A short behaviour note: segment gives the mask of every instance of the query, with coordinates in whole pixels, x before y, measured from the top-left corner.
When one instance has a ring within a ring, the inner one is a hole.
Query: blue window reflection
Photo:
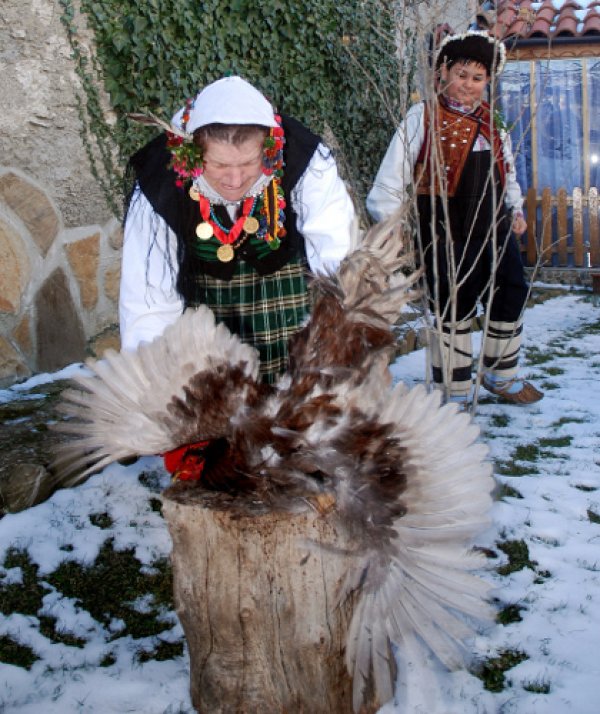
[[[523,191],[533,184],[531,148],[531,118],[530,95],[530,62],[509,62],[506,67],[502,76],[499,99],[505,120],[511,135],[513,150],[518,181]]]
[[[538,168],[538,188],[550,187],[554,191],[563,187],[570,193],[574,187],[584,187],[583,166],[583,140],[582,65],[580,60],[554,60],[536,63],[537,146]]]
[[[587,64],[588,74],[588,93],[590,125],[590,186],[595,187],[600,189],[600,60],[588,60]]]

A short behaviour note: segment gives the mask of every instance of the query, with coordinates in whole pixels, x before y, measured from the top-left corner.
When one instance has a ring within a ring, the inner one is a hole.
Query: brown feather
[[[289,369],[273,388],[259,384],[257,354],[215,322],[206,307],[185,315],[173,330],[133,356],[112,357],[106,369],[97,362],[93,379],[83,385],[90,394],[70,397],[66,409],[74,418],[68,429],[86,435],[73,450],[82,463],[90,446],[102,466],[127,445],[118,430],[136,424],[135,417],[155,428],[151,443],[173,448],[210,438],[200,485],[233,508],[251,512],[273,508],[304,509],[315,500],[329,504],[322,510],[348,534],[353,564],[340,591],[340,599],[357,596],[357,604],[347,639],[347,665],[354,678],[354,702],[358,710],[367,681],[371,679],[382,703],[392,695],[395,663],[389,643],[401,645],[399,657],[428,650],[450,667],[460,661],[463,640],[470,631],[459,615],[487,617],[487,586],[468,572],[481,562],[467,550],[475,533],[485,525],[492,484],[485,450],[475,443],[478,431],[455,407],[440,407],[439,395],[398,385],[392,389],[389,365],[395,342],[393,326],[405,304],[415,298],[419,271],[403,274],[411,259],[404,252],[404,217],[399,215],[369,231],[358,248],[345,259],[336,273],[316,277],[312,284],[315,301],[309,321],[291,340]],[[188,482],[176,486],[179,496],[192,496],[197,485]],[[160,375],[159,398],[154,399],[154,374]],[[142,429],[136,448],[146,447]]]

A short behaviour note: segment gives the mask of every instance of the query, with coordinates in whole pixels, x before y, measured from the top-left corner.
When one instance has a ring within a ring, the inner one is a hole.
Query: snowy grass
[[[600,663],[596,654],[600,625],[600,314],[595,298],[584,292],[566,292],[526,311],[524,373],[547,392],[542,402],[526,407],[500,404],[483,391],[476,419],[488,444],[497,479],[492,525],[476,542],[488,557],[489,568],[482,575],[494,584],[497,623],[478,634],[472,644],[474,660],[469,670],[442,677],[436,705],[424,710],[417,702],[409,713],[444,714],[511,712],[522,714],[595,714]],[[128,466],[114,464],[75,489],[61,490],[36,507],[0,518],[0,710],[9,714],[99,713],[190,714],[188,654],[171,599],[170,540],[160,509],[160,493],[169,483],[159,458],[144,458]],[[422,350],[397,359],[394,376],[411,384],[423,380],[424,356]],[[31,398],[31,388],[43,394],[45,385],[69,375],[45,375],[0,393],[0,401]],[[381,709],[382,714],[404,711],[391,702]]]

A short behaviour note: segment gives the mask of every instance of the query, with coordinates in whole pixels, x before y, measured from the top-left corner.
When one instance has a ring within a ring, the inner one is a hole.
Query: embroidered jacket
[[[411,107],[395,132],[377,173],[372,188],[367,197],[367,210],[376,221],[384,220],[395,212],[407,197],[407,190],[414,184],[416,164],[420,157],[424,169],[426,162],[421,150],[427,147],[426,136],[429,132],[428,122],[425,121],[425,102],[419,102]],[[490,143],[493,149],[500,175],[505,182],[505,205],[511,211],[521,211],[523,204],[523,198],[520,186],[517,182],[509,135],[493,130]],[[463,130],[470,126],[477,129],[476,135],[480,134],[485,137],[490,134],[489,107],[486,105],[481,108],[481,116],[475,118],[475,125],[470,121],[463,123]],[[460,175],[460,162],[464,166],[464,156],[459,149],[452,173],[453,179],[451,189],[455,191]],[[424,178],[419,175],[419,182],[423,188],[427,185]],[[452,123],[458,116],[454,115],[450,121],[449,130],[454,131]],[[452,165],[442,161],[443,155],[440,147],[440,165]],[[469,147],[473,147],[475,137],[472,141],[467,139]],[[460,138],[468,138],[464,134]]]
[[[415,167],[414,175],[418,194],[430,194],[441,195],[440,186],[448,197],[454,197],[467,159],[479,134],[483,135],[492,149],[502,188],[505,183],[507,170],[502,141],[498,131],[494,126],[490,108],[487,103],[483,103],[474,111],[468,114],[455,110],[440,99],[435,106],[435,115],[432,121],[426,105],[424,111],[425,137]],[[436,157],[431,157],[432,135],[436,138]]]

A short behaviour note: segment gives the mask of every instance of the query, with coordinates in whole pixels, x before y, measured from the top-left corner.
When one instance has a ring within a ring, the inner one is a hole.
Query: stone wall
[[[115,345],[121,236],[118,220],[111,212],[101,190],[92,176],[82,136],[82,126],[78,107],[83,97],[64,28],[60,21],[61,6],[53,0],[3,0],[0,21],[0,91],[2,98],[0,127],[0,386],[40,371],[54,371],[91,353],[100,354],[107,340]],[[79,37],[84,48],[90,46],[89,34],[83,25]]]

